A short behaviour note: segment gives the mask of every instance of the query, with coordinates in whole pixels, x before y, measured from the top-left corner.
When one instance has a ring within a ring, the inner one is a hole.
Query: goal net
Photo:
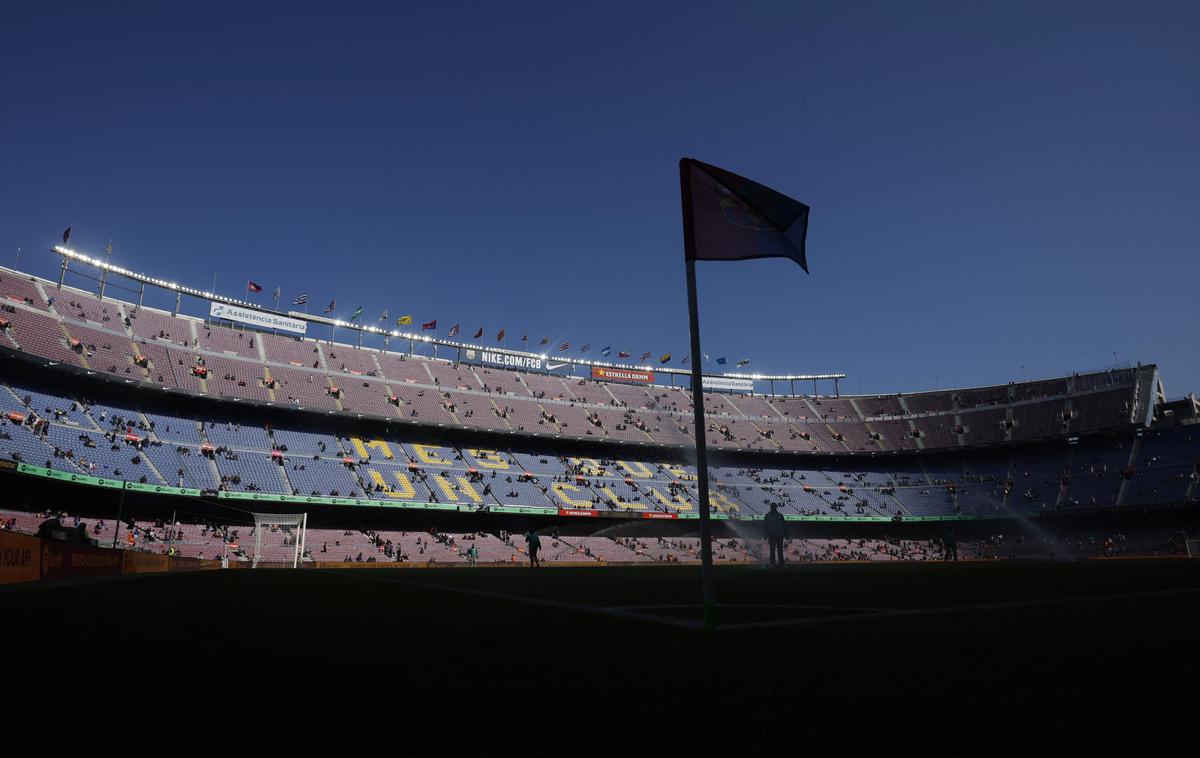
[[[307,518],[306,513],[294,514],[279,514],[251,513],[254,520],[254,547],[252,555],[252,567],[283,567],[298,568],[304,556]]]
[[[1188,557],[1193,558],[1200,558],[1200,539],[1186,539],[1186,548]]]

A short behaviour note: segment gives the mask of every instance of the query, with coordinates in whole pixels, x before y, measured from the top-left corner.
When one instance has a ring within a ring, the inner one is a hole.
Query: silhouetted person
[[[525,534],[525,538],[527,543],[529,556],[531,567],[540,567],[540,562],[538,558],[538,551],[540,548],[540,541],[539,537],[535,531],[531,530]]]
[[[786,537],[786,523],[782,514],[778,512],[777,505],[771,504],[769,513],[764,518],[764,527],[769,548],[771,566],[781,565],[785,562],[784,555],[784,541]]]
[[[944,552],[944,561],[958,561],[958,555],[957,540],[953,527],[946,530],[943,540]]]

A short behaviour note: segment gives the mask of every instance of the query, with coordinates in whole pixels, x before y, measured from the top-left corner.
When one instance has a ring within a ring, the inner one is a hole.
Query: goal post
[[[298,568],[303,559],[307,529],[307,513],[289,514],[250,513],[254,520],[254,549],[252,557],[252,568],[263,566]]]
[[[1200,539],[1189,539],[1191,538],[1185,540],[1187,555],[1190,558],[1200,558]]]

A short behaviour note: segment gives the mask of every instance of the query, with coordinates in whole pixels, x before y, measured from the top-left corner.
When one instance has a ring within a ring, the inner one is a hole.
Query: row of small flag
[[[402,315],[394,322],[399,326],[413,325],[414,321],[412,315]],[[461,334],[461,324],[455,324],[448,329],[447,338],[454,339]],[[438,327],[437,319],[420,324],[422,331],[436,331]],[[309,300],[309,293],[305,292],[297,296],[293,301],[293,305],[306,305]],[[262,286],[252,281],[248,281],[248,293],[260,293],[264,290]],[[357,321],[363,315],[363,306],[358,306],[349,318],[350,323]],[[659,365],[669,364],[673,359],[672,354],[668,352],[658,358]],[[571,350],[571,342],[563,341],[558,346],[557,351],[562,354]],[[633,353],[626,351],[617,351],[617,360],[628,360],[633,358]],[[600,355],[607,358],[612,356],[612,346],[606,346],[599,351]],[[646,351],[640,355],[640,361],[645,362],[653,359],[653,351]],[[336,300],[331,300],[323,313],[328,314],[336,310]],[[497,342],[504,342],[506,335],[506,329],[500,329],[495,337]],[[585,343],[578,349],[581,354],[589,353],[592,347],[590,343]],[[478,340],[484,336],[484,329],[481,325],[471,338]],[[540,340],[538,346],[543,347],[551,344],[551,338],[547,335]],[[389,321],[389,313],[385,308],[378,320],[382,323]],[[722,356],[715,360],[716,365],[728,365],[728,357]],[[749,358],[736,361],[736,367],[742,367],[750,363]],[[680,361],[680,365],[690,364],[690,356],[685,355]],[[274,291],[274,300],[278,302],[280,295],[280,287]],[[529,338],[527,333],[520,338],[523,343],[529,343]],[[705,361],[709,360],[709,354],[704,354]]]
[[[296,306],[304,306],[308,304],[310,297],[310,292],[299,293],[291,303]],[[249,279],[247,285],[247,292],[253,294],[263,293],[263,286]],[[413,325],[413,317],[409,315],[402,315],[396,321],[397,326]],[[349,318],[350,323],[356,321],[363,315],[363,306],[358,306]],[[336,310],[337,304],[334,298],[322,312],[327,316]],[[276,287],[273,294],[273,299],[277,304],[281,295],[281,287]],[[422,325],[423,329],[436,329],[436,320]],[[386,322],[389,318],[388,312],[385,308],[379,319],[380,322]]]

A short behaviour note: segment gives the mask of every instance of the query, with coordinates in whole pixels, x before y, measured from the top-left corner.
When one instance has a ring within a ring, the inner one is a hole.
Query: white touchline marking
[[[641,613],[631,610],[613,609],[541,598],[537,598],[492,591],[457,587],[448,585],[366,575],[356,572],[340,572],[335,569],[318,569],[319,572],[403,585],[485,597],[532,605],[566,610],[570,610],[602,616],[624,618],[689,629],[703,629],[703,622],[698,620],[680,619],[649,613]]]
[[[836,606],[805,604],[765,604],[743,603],[723,603],[717,602],[718,609],[730,608],[739,609],[786,609],[809,610],[827,610],[869,614],[889,611],[894,609],[873,607]],[[615,606],[606,606],[605,609],[616,611],[663,610],[700,609],[701,605],[694,604],[659,604]]]

